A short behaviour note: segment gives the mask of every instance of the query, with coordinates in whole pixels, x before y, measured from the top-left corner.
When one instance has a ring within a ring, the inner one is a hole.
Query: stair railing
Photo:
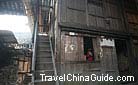
[[[54,72],[54,76],[57,77],[58,76],[57,73],[56,65],[54,53],[53,49],[52,38],[53,37],[51,31],[52,33],[53,28],[54,28],[54,23],[53,18],[55,17],[54,13],[55,15],[54,11],[55,13],[55,6],[56,0],[51,0],[52,12],[52,17],[50,17],[51,16],[51,12],[48,13],[50,13],[49,16],[50,18],[49,17],[51,24],[52,22],[51,26],[52,24],[53,26],[52,25],[49,31],[49,36],[50,46],[52,58],[53,66]],[[59,80],[57,78],[56,83],[56,85],[59,85]]]
[[[51,41],[52,38],[51,33],[54,27],[54,23],[53,18],[51,18],[51,11],[49,9],[49,18],[50,16],[49,20],[53,25],[52,27],[51,25],[51,29],[49,31],[49,37],[50,47],[52,59],[53,66],[54,72],[54,76],[57,77],[58,76],[57,73],[56,65],[54,53],[53,49],[52,40]],[[51,9],[53,13],[52,12],[52,17],[56,17],[54,15],[54,13],[55,9],[54,11],[56,0],[50,0],[50,5],[49,3],[50,7],[53,7]],[[56,85],[59,85],[59,82],[57,78],[56,83]]]
[[[34,83],[35,78],[34,77],[35,67],[36,55],[36,51],[37,47],[36,49],[37,45],[36,47],[37,43],[36,40],[37,42],[37,37],[38,31],[37,33],[38,29],[37,30],[38,26],[38,23],[36,19],[35,25],[35,29],[33,30],[35,30],[34,35],[34,41],[33,46],[33,50],[32,63],[32,83]]]
[[[51,36],[49,36],[50,45],[52,58],[53,66],[54,72],[54,76],[57,77],[57,72],[56,67],[54,54],[52,45]],[[57,78],[56,83],[56,85],[59,85],[59,82]]]
[[[34,18],[35,16],[34,28],[33,41],[33,49],[32,62],[32,85],[34,85],[35,79],[35,65],[36,57],[37,43],[38,27],[38,23],[39,15],[39,0],[34,0],[36,5],[36,6],[33,7],[36,8],[34,14],[35,12]]]

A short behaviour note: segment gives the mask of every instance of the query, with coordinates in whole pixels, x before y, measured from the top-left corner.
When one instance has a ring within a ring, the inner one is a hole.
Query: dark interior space
[[[128,56],[128,52],[127,47],[126,40],[115,40],[116,51],[117,55],[118,63],[119,72],[120,76],[129,75],[129,65]]]
[[[91,49],[94,57],[94,52],[92,39],[91,37],[83,37],[84,47],[84,55],[86,55],[89,48],[90,49]]]

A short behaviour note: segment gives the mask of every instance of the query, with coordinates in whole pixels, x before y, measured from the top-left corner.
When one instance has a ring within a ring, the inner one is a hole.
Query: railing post
[[[57,76],[57,72],[56,66],[55,62],[56,64],[55,59],[53,49],[51,39],[50,35],[49,37],[50,45],[52,57],[52,62],[53,62],[54,74],[56,78]],[[57,85],[59,85],[59,81],[57,79],[56,84]]]
[[[34,0],[36,5],[36,6],[33,7],[36,8],[34,15],[35,13],[34,18],[35,18],[34,29],[34,33],[33,38],[34,36],[33,40],[34,38],[33,43],[33,49],[32,62],[32,85],[34,85],[35,77],[34,76],[35,72],[35,68],[36,54],[37,42],[35,41],[37,41],[38,27],[39,13],[39,0]]]
[[[35,27],[34,30],[35,28],[34,36],[33,49],[32,62],[32,84],[34,85],[34,78],[35,66],[36,54],[36,44],[37,36],[37,32],[38,28],[37,30],[38,26],[37,19],[35,23]]]

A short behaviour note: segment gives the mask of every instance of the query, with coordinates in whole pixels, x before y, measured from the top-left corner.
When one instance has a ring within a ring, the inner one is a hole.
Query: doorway
[[[129,65],[128,52],[126,40],[122,40],[116,39],[115,42],[116,50],[118,62],[118,67],[120,76],[124,76],[127,75],[125,76],[129,75]]]

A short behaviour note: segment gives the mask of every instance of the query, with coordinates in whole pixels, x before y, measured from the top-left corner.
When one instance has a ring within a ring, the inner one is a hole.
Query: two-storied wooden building
[[[113,85],[126,84],[130,85],[134,84],[137,85],[138,73],[137,65],[138,63],[138,5],[138,1],[134,0],[38,0],[30,1],[31,6],[29,6],[27,1],[23,0],[25,1],[27,10],[32,8],[32,12],[29,11],[28,14],[29,16],[33,15],[32,19],[34,20],[34,33],[33,31],[34,37],[34,51],[32,63],[33,76],[32,80],[34,84],[39,85],[43,85],[47,83],[39,80],[40,75],[35,74],[45,73],[49,71],[53,71],[55,75],[73,74],[78,75],[88,75],[95,74],[97,75],[108,74],[112,76],[134,76],[136,81],[132,82],[91,82],[93,81],[85,82],[66,82],[68,81],[60,82],[56,82],[56,84],[63,85],[103,85],[103,84],[108,85]],[[92,49],[93,58],[93,62],[88,62],[85,56],[87,53],[88,49]],[[46,57],[47,55],[51,56],[51,60]],[[49,33],[47,37],[45,33]],[[46,38],[50,37],[49,40]],[[53,68],[48,68],[51,67]]]

